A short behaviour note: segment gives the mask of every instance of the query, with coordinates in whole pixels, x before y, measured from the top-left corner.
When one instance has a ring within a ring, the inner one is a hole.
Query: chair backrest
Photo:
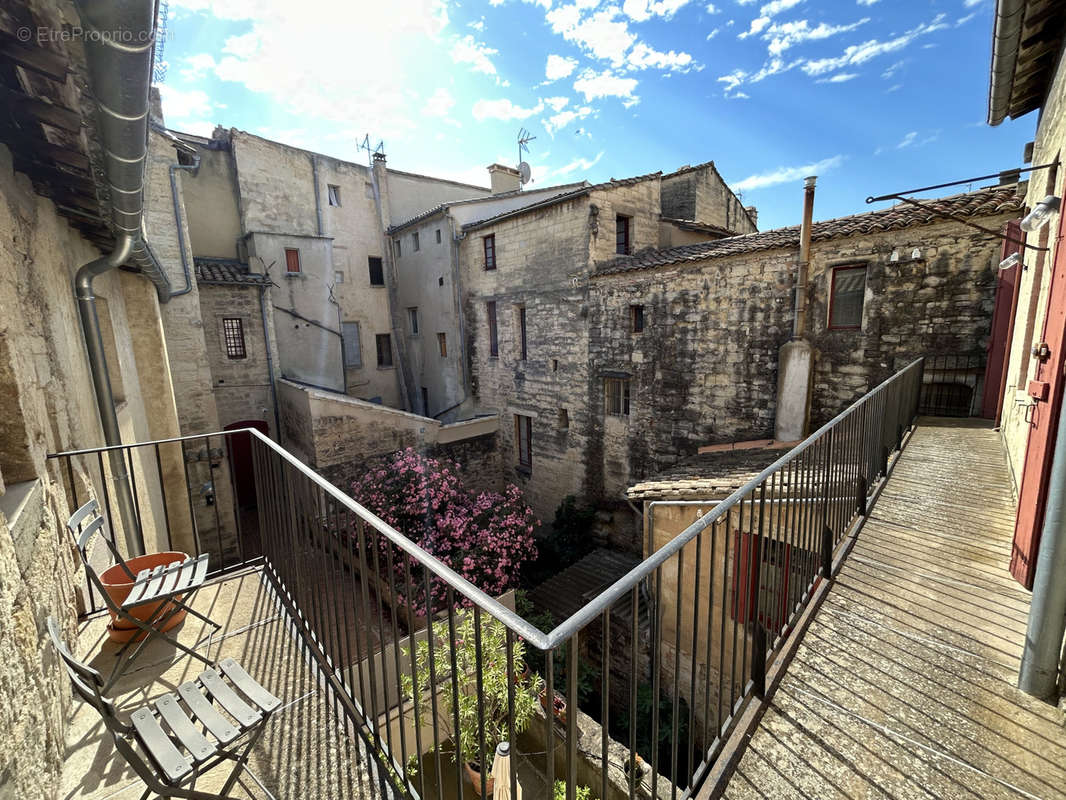
[[[105,531],[106,520],[99,514],[99,504],[95,499],[91,499],[77,510],[67,521],[66,526],[77,545],[87,572],[102,592],[103,589],[89,560],[89,547],[93,537],[99,534],[109,549],[116,564],[120,566],[131,580],[136,579],[115,544]]]
[[[103,679],[100,673],[74,656],[65,643],[55,617],[49,616],[47,622],[49,635],[56,650],[63,662],[76,694],[95,708],[100,713],[108,727],[113,730],[117,728],[121,733],[125,733],[129,728],[117,720],[116,707],[111,699],[102,694]]]

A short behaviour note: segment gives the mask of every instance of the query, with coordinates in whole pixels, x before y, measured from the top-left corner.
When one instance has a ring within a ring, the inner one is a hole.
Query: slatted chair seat
[[[147,786],[143,800],[153,793],[163,796],[204,800],[227,797],[243,769],[266,791],[247,765],[248,757],[273,713],[280,709],[282,702],[254,679],[234,659],[228,658],[200,673],[196,679],[179,685],[177,693],[168,693],[131,713],[128,725],[119,720],[114,703],[103,694],[103,679],[99,673],[76,658],[65,645],[54,618],[49,617],[47,624],[52,641],[64,663],[76,693],[99,712],[118,749]],[[220,793],[208,793],[194,789],[196,779],[225,760],[236,762]]]
[[[213,664],[208,658],[164,632],[168,622],[181,611],[192,614],[217,630],[220,625],[191,607],[192,596],[206,581],[210,559],[206,553],[134,573],[105,531],[105,519],[100,515],[98,501],[90,500],[75,512],[65,525],[75,540],[83,561],[87,578],[97,589],[116,618],[139,632],[120,649],[112,672],[103,688],[106,693],[129,668],[151,639],[161,638],[209,666]],[[106,590],[96,570],[92,567],[89,556],[90,545],[96,535],[102,538],[115,560],[134,585],[122,603],[116,603]],[[150,604],[155,606],[150,613],[138,616],[133,613],[136,608]]]

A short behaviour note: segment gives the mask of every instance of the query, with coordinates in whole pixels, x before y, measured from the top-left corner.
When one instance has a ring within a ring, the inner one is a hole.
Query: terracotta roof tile
[[[248,265],[234,259],[225,259],[200,257],[194,259],[197,283],[220,284],[249,285],[255,286],[272,284],[267,275],[249,272]]]
[[[885,209],[816,222],[812,225],[812,241],[822,241],[840,237],[875,233],[946,221],[945,213],[966,217],[977,217],[1018,212],[1023,208],[1023,200],[1017,196],[1015,184],[930,200],[922,200],[924,209],[904,203]],[[760,232],[733,236],[708,242],[657,250],[649,250],[629,256],[622,256],[602,265],[595,274],[612,274],[765,250],[799,246],[799,225]]]

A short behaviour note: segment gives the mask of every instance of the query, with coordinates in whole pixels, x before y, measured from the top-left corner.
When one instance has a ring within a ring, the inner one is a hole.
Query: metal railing
[[[919,413],[924,415],[969,417],[978,413],[984,377],[986,360],[984,355],[963,354],[925,356],[924,373],[919,409]]]
[[[546,797],[559,777],[570,800],[584,784],[603,800],[631,797],[688,797],[696,793],[748,703],[764,696],[766,675],[820,580],[832,574],[833,554],[862,518],[917,412],[922,378],[921,358],[887,380],[752,479],[549,633],[541,631],[497,599],[489,596],[255,430],[123,446],[132,467],[140,465],[137,509],[147,530],[144,467],[156,464],[155,482],[162,484],[176,472],[159,447],[180,447],[182,465],[201,463],[184,454],[205,449],[217,484],[227,480],[232,497],[214,499],[210,514],[191,474],[155,502],[165,512],[184,502],[189,521],[176,525],[173,511],[153,529],[159,540],[174,544],[189,527],[199,548],[212,538],[228,565],[259,559],[344,712],[380,760],[395,791],[415,798],[464,793],[463,771],[451,759],[491,766],[496,740],[508,740],[526,793]],[[103,449],[55,454],[77,502],[77,464],[105,469]],[[254,507],[239,503],[235,472],[254,475]],[[238,433],[249,446],[248,464],[234,466]],[[231,513],[236,541],[228,546],[221,503]],[[216,521],[218,534],[198,523]],[[535,772],[538,785],[524,785]]]

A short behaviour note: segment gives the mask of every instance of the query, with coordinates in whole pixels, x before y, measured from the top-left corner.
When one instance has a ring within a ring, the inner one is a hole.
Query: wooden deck
[[[726,798],[853,797],[928,798],[1066,798],[1066,714],[1015,689],[1030,597],[1008,573],[1014,514],[1008,469],[997,433],[975,422],[922,419],[820,610],[814,619],[725,791]]]

